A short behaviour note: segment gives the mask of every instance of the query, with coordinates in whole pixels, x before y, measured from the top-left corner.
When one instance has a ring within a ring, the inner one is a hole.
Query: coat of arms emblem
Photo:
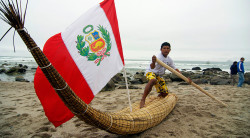
[[[84,40],[84,36],[82,35],[78,35],[77,38],[77,42],[76,40],[77,45],[76,48],[77,48],[80,55],[82,56],[86,56],[88,59],[88,61],[92,61],[99,66],[101,62],[105,57],[110,56],[111,45],[111,41],[109,32],[102,26],[100,25],[96,27],[99,29],[95,30],[94,29],[93,25],[88,25],[83,28],[83,32],[85,35],[85,42]]]

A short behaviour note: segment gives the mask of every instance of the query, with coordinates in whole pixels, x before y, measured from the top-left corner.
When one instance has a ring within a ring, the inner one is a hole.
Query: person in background
[[[232,85],[234,86],[236,82],[237,74],[238,70],[237,72],[237,61],[234,61],[230,68],[230,73],[232,81]]]
[[[243,56],[237,64],[237,69],[239,77],[238,87],[242,87],[242,85],[244,82],[244,71],[245,73],[244,69],[244,65],[243,65],[245,58],[244,60]]]

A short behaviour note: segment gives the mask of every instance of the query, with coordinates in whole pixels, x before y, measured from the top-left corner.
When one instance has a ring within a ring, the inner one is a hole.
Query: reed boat
[[[24,26],[27,3],[23,18],[22,16],[22,12],[17,3],[16,4],[11,0],[7,1],[6,3],[1,0],[1,5],[0,9],[1,13],[1,19],[7,23],[11,26],[10,28],[4,35],[12,28],[14,28],[20,36],[26,45],[28,49],[31,53],[38,65],[41,69],[50,83],[66,106],[80,119],[89,124],[112,133],[125,135],[126,134],[133,134],[141,132],[146,130],[160,123],[172,110],[176,104],[177,98],[175,94],[170,94],[164,98],[154,97],[148,98],[145,103],[146,107],[139,109],[139,101],[134,103],[132,106],[133,110],[131,112],[129,107],[117,112],[112,113],[102,112],[93,108],[87,104],[82,101],[73,91],[67,84],[63,78],[49,61],[45,55],[28,33]]]

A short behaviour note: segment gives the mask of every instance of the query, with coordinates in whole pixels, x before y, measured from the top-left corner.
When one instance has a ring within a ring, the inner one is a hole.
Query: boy
[[[153,86],[155,86],[156,89],[159,94],[158,96],[164,97],[168,95],[168,90],[164,79],[160,77],[165,74],[166,68],[163,67],[157,63],[156,62],[156,56],[153,56],[152,59],[152,63],[151,63],[149,68],[146,71],[146,77],[149,81],[147,85],[145,87],[144,93],[141,100],[140,104],[140,108],[143,108],[145,104],[145,100],[147,96],[150,92],[151,91]],[[175,66],[172,59],[168,56],[171,50],[171,46],[168,42],[164,42],[161,46],[161,52],[158,56],[157,54],[157,58],[174,69],[178,72],[180,73],[180,72]]]

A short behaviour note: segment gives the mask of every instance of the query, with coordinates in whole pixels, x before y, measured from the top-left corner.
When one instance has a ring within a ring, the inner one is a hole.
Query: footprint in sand
[[[37,133],[42,132],[48,132],[50,128],[46,126],[44,126],[40,128],[35,132],[39,132]]]
[[[4,137],[3,138],[7,137],[11,137],[13,134],[11,132],[7,131],[2,131],[4,132],[0,132],[0,137]]]
[[[41,134],[36,134],[31,137],[32,138],[48,138],[52,137],[52,135],[47,133],[39,133]]]
[[[106,97],[110,97],[112,95],[110,94],[105,95],[107,96],[103,96]]]
[[[190,132],[197,134],[199,133],[195,130],[190,130]]]
[[[44,125],[51,125],[52,123],[48,121],[49,122],[44,123]]]
[[[95,127],[91,127],[93,126],[85,128],[82,130],[80,131],[82,132],[86,131],[89,132],[95,132],[99,131],[99,129]]]
[[[56,132],[56,129],[54,128],[49,127],[51,126],[44,126],[40,128],[35,132],[39,133],[44,132]]]

